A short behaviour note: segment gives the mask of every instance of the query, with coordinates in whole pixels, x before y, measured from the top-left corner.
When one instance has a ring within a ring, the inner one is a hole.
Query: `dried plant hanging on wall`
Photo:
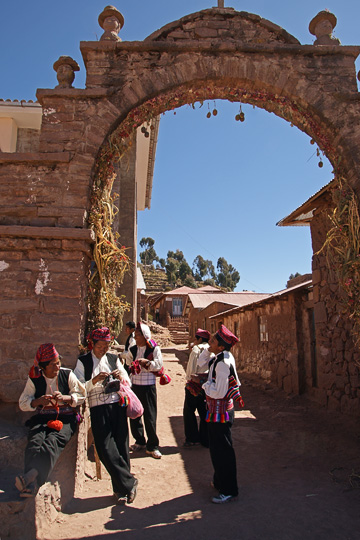
[[[95,263],[89,283],[88,298],[88,328],[92,329],[101,326],[108,326],[112,334],[116,336],[121,332],[123,315],[130,307],[124,296],[118,296],[118,290],[123,281],[125,272],[129,270],[130,264],[129,258],[126,253],[126,247],[119,244],[119,234],[114,232],[112,227],[115,216],[118,211],[115,202],[118,195],[112,192],[113,185],[116,175],[114,164],[124,159],[131,143],[130,139],[123,144],[119,144],[114,137],[110,137],[107,144],[103,147],[97,162],[91,200],[91,209],[89,219],[89,225],[95,233],[96,238],[93,250],[93,258]]]
[[[360,347],[360,224],[358,204],[354,191],[343,177],[338,177],[332,192],[333,201],[335,206],[329,217],[331,225],[323,246],[317,254],[324,253],[326,257],[327,266],[330,273],[334,273],[342,289],[342,294],[339,300],[344,313],[347,314],[352,323],[352,336],[356,346]]]

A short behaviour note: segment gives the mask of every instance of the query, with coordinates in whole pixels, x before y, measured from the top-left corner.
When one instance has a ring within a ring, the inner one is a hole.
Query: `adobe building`
[[[211,334],[215,333],[221,321],[217,324],[212,320],[212,316],[230,309],[248,304],[267,297],[269,294],[261,293],[255,293],[250,291],[234,292],[223,292],[215,291],[211,294],[198,294],[196,290],[188,296],[184,309],[184,313],[188,316],[189,322],[189,342],[194,340],[197,328],[207,329]]]
[[[135,244],[137,135],[138,129],[150,145],[156,145],[156,120],[162,113],[187,104],[217,99],[250,104],[274,113],[307,134],[313,140],[358,197],[360,193],[360,143],[359,100],[355,63],[360,46],[343,46],[330,34],[323,36],[314,22],[309,31],[316,36],[316,44],[303,44],[279,26],[254,14],[236,11],[219,0],[218,6],[188,15],[157,30],[143,41],[123,42],[114,35],[92,42],[80,42],[80,48],[86,68],[86,88],[73,87],[76,65],[70,57],[62,57],[56,68],[58,83],[55,88],[37,90],[37,97],[41,110],[41,128],[34,148],[17,148],[12,137],[0,153],[0,267],[3,293],[0,303],[2,333],[0,337],[0,400],[15,403],[22,388],[37,345],[50,339],[56,343],[69,365],[74,365],[91,314],[86,309],[91,264],[104,231],[91,228],[98,207],[113,183],[120,194],[120,208],[130,211],[125,221],[119,220],[119,231],[132,261],[136,261]],[[339,312],[337,300],[342,294],[338,281],[328,269],[325,256],[317,253],[325,239],[329,224],[314,216],[312,221],[313,255],[314,311],[318,362],[324,395],[323,403],[338,377],[353,377],[352,391],[347,395],[353,412],[360,412],[360,387],[357,381],[360,356],[351,336],[352,322]],[[133,276],[118,292],[131,299],[132,310],[136,303],[136,284]],[[151,193],[153,154],[150,149],[145,184],[145,198]]]
[[[323,388],[319,390],[317,376],[318,371],[315,342],[313,314],[313,299],[311,275],[301,276],[300,282],[281,291],[264,297],[254,302],[219,313],[210,317],[211,323],[215,325],[224,324],[237,335],[239,341],[232,349],[239,373],[247,373],[254,374],[261,379],[271,382],[288,393],[293,393],[297,394],[306,392],[316,400],[322,400]]]

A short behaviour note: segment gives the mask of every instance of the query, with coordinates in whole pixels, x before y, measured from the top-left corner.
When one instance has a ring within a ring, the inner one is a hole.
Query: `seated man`
[[[130,384],[129,378],[121,362],[116,355],[108,353],[112,338],[107,327],[94,330],[89,336],[88,353],[79,357],[75,370],[79,380],[85,383],[89,404],[92,430],[96,449],[99,457],[111,477],[113,491],[117,504],[131,504],[136,497],[138,482],[130,472],[129,444],[128,435],[128,424],[125,404],[121,402],[120,396],[115,385],[112,391],[104,386],[104,381],[108,380],[109,374],[118,381],[126,381]]]
[[[75,432],[78,420],[75,408],[85,401],[85,388],[70,369],[62,368],[60,357],[53,344],[47,343],[40,346],[36,354],[34,365],[31,369],[24,389],[19,400],[19,406],[22,411],[36,411],[35,415],[30,418],[26,423],[29,427],[28,441],[25,451],[25,461],[24,474],[16,477],[15,485],[20,492],[20,497],[30,497],[36,495],[36,487],[41,485],[46,481],[58,458],[67,443]]]

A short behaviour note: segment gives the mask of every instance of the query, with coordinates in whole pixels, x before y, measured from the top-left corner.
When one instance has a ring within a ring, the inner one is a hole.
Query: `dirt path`
[[[132,457],[132,470],[139,480],[139,491],[134,504],[126,507],[113,506],[109,479],[86,481],[80,498],[75,499],[66,513],[61,514],[46,536],[46,540],[85,539],[109,540],[113,538],[122,540],[140,538],[181,540],[185,538],[238,540],[358,540],[360,536],[360,486],[359,425],[344,422],[340,416],[317,409],[302,397],[287,398],[282,392],[261,387],[247,380],[242,380],[245,411],[237,411],[233,431],[234,446],[237,453],[238,475],[240,494],[238,501],[225,505],[213,505],[209,499],[215,494],[210,486],[212,470],[208,451],[201,447],[182,449],[183,437],[182,411],[184,391],[184,367],[187,356],[179,349],[164,349],[163,353],[167,372],[172,376],[172,384],[158,388],[159,421],[158,430],[163,458],[155,460],[142,454]]]

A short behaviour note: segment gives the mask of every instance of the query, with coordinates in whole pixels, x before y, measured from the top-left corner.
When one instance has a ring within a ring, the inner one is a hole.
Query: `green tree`
[[[168,258],[165,266],[168,282],[174,286],[176,285],[178,277],[178,273],[180,264],[179,261],[173,258]]]
[[[190,276],[193,278],[193,276],[192,271],[189,265],[186,261],[185,259],[180,262],[178,273],[179,278],[183,284],[185,280],[188,276]]]
[[[293,279],[301,275],[299,272],[294,273],[296,274],[290,274],[289,278],[287,279],[289,280]]]
[[[217,270],[218,270],[216,278],[216,282],[219,286],[227,289],[233,291],[240,279],[240,274],[232,265],[228,263],[224,257],[220,257],[217,262]]]
[[[144,251],[140,252],[139,256],[140,258],[141,263],[145,265],[151,265],[156,261],[158,261],[158,257],[155,250],[153,246],[155,242],[152,238],[148,237],[149,238],[142,238],[139,243],[142,248],[144,248]]]
[[[196,283],[194,276],[190,274],[191,275],[187,275],[183,282],[183,285],[189,287],[193,288],[197,288],[197,281]]]
[[[210,260],[205,260],[200,254],[193,260],[193,275],[197,281],[203,281],[207,279],[215,279],[216,275],[215,270],[213,264]]]
[[[170,251],[168,251],[167,256],[168,259],[172,258],[180,262],[184,261],[185,259],[183,252],[178,249],[177,248],[176,252]]]

